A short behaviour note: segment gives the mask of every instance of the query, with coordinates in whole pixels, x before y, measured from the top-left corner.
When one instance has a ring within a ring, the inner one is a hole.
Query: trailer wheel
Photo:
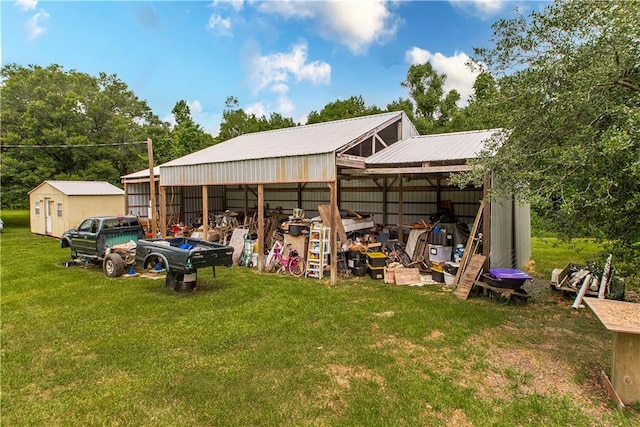
[[[182,283],[184,279],[184,274],[182,274],[174,272],[167,272],[166,275],[165,283],[166,287],[171,287],[175,289],[173,290],[178,290],[182,284]]]
[[[110,253],[105,257],[103,264],[103,269],[105,276],[110,277],[119,277],[123,275],[125,267],[123,258],[117,253]]]

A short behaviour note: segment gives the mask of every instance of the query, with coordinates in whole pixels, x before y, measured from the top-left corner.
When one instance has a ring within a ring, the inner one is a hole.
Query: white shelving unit
[[[320,223],[313,223],[310,229],[309,235],[308,250],[306,262],[307,267],[306,274],[307,277],[318,278],[322,278],[325,267],[329,264],[330,248],[330,227],[327,227]]]

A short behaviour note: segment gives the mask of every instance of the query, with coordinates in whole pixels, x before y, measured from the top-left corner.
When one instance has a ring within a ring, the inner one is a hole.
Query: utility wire
[[[98,144],[72,145],[12,145],[0,144],[0,149],[3,148],[80,148],[91,147],[114,146],[126,145],[137,144],[147,144],[147,141],[135,141],[133,142],[112,143]]]

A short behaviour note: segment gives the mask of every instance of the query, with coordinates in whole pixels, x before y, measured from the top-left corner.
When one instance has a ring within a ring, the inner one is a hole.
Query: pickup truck
[[[195,288],[195,275],[198,269],[211,267],[215,278],[215,266],[232,266],[233,248],[225,245],[193,238],[168,238],[166,239],[144,239],[138,240],[136,250],[135,259],[144,269],[160,267],[166,270],[166,285],[178,290],[186,284],[191,283]]]
[[[103,269],[106,276],[111,277],[117,277],[123,274],[125,265],[133,263],[133,257],[127,255],[126,245],[134,245],[137,241],[145,236],[143,227],[136,216],[126,216],[98,216],[85,219],[77,229],[71,229],[62,234],[60,244],[61,248],[71,248],[71,258],[75,260],[79,258],[87,262],[97,263],[103,260]]]
[[[215,278],[215,267],[220,265],[232,266],[233,247],[193,238],[144,239],[144,230],[136,216],[99,216],[85,219],[77,229],[71,229],[64,233],[61,239],[61,248],[71,248],[71,258],[94,262],[103,261],[103,272],[108,277],[119,277],[123,275],[127,265],[132,266],[138,262],[144,269],[160,267],[166,271],[166,284],[178,290],[187,282],[195,287],[195,275],[198,268],[212,267]]]

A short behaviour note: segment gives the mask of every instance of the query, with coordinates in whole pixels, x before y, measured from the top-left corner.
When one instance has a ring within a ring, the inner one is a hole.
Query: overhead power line
[[[115,146],[126,145],[143,144],[147,144],[147,141],[136,141],[132,142],[111,143],[99,144],[94,144],[72,145],[12,145],[0,144],[0,149],[3,148],[79,148],[92,147]]]

